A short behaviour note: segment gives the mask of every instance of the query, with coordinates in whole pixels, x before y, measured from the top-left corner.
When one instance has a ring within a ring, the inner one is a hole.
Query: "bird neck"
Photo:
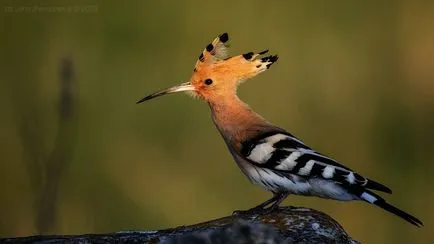
[[[252,110],[249,106],[239,99],[237,95],[233,94],[234,95],[227,95],[218,99],[208,101],[211,111],[213,121],[227,143],[232,143],[235,147],[239,147],[241,142],[263,130],[264,127],[271,127],[271,124],[269,123],[259,115]]]

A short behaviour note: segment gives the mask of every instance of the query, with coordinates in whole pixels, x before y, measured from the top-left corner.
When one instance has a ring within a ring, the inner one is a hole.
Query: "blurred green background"
[[[359,202],[340,202],[306,197],[290,196],[284,204],[311,207],[325,212],[340,222],[352,237],[365,243],[428,243],[434,238],[434,167],[432,154],[434,147],[434,2],[426,1],[192,1],[136,1],[111,3],[104,1],[3,1],[0,10],[0,117],[0,236],[22,236],[41,233],[76,234],[138,229],[157,229],[195,223],[227,215],[236,209],[247,209],[270,197],[269,193],[250,184],[235,164],[211,121],[207,105],[184,95],[174,95],[139,105],[133,104],[142,96],[189,79],[198,55],[217,34],[229,32],[231,40],[231,54],[268,49],[280,56],[279,62],[267,72],[242,85],[239,91],[240,97],[268,120],[289,130],[319,151],[334,157],[350,167],[392,188],[395,194],[386,197],[391,202],[420,218],[426,227],[419,229],[375,207]]]

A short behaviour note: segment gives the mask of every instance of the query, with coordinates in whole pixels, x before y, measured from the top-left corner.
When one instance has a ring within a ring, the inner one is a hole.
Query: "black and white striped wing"
[[[364,177],[332,159],[321,154],[315,151],[309,147],[292,135],[288,133],[276,132],[269,132],[258,136],[242,144],[241,155],[250,162],[258,167],[270,169],[276,171],[285,172],[308,178],[315,177],[333,181],[340,184],[348,188],[371,189],[391,193],[390,189],[383,185],[374,181],[368,179]]]

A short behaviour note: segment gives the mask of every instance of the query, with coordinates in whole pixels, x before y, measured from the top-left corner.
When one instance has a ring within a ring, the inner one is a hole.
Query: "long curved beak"
[[[168,94],[184,91],[192,91],[194,90],[194,86],[189,82],[186,82],[181,84],[156,92],[145,97],[136,102],[136,104],[138,104],[151,99]]]

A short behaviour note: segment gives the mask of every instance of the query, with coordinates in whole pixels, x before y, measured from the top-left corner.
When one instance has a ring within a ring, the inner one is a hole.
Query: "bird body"
[[[407,213],[391,205],[373,191],[392,193],[389,188],[377,182],[362,176],[358,173],[332,159],[314,150],[285,130],[272,124],[253,111],[250,107],[239,99],[236,93],[238,85],[242,82],[259,74],[270,68],[271,65],[277,61],[278,57],[274,55],[262,57],[268,50],[256,53],[251,52],[228,58],[227,51],[228,34],[224,33],[220,35],[209,44],[201,54],[196,64],[190,81],[152,94],[141,99],[138,103],[166,94],[182,91],[187,91],[207,102],[211,111],[213,122],[222,136],[236,163],[252,183],[256,184],[273,193],[273,197],[252,209],[271,210],[277,207],[290,194],[312,196],[343,201],[360,200],[376,205],[396,215],[417,226],[423,225],[421,221]]]

